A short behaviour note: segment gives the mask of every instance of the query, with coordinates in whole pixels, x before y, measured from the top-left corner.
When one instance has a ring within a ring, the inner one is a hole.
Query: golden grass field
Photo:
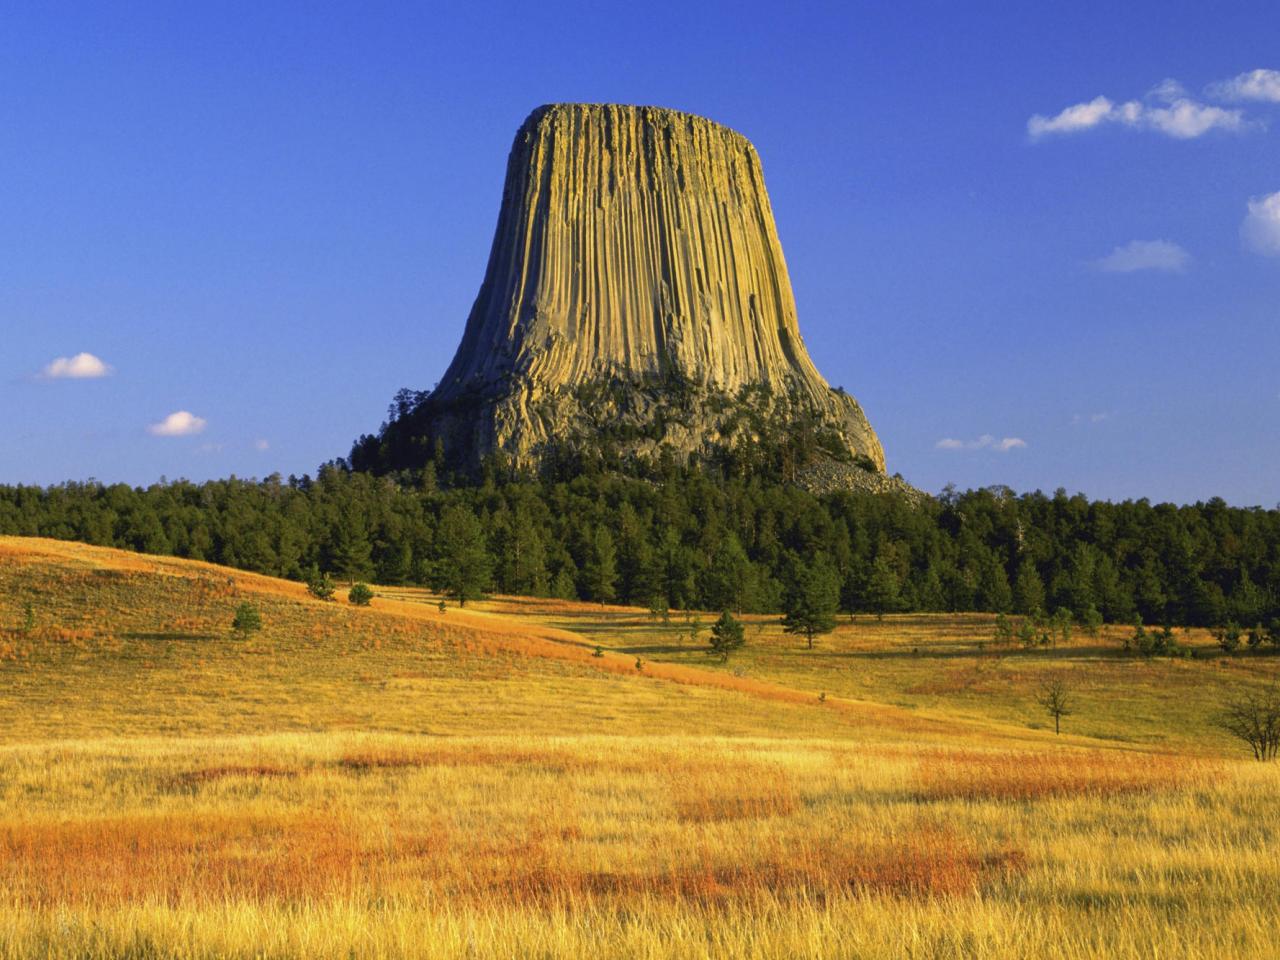
[[[1210,725],[1216,702],[1233,688],[1275,681],[1280,660],[1262,656],[1217,657],[1201,635],[1197,659],[1140,661],[1118,656],[1120,630],[1051,650],[992,649],[990,618],[974,615],[847,619],[811,651],[767,618],[750,618],[746,649],[722,666],[690,641],[683,614],[664,624],[631,609],[505,597],[442,613],[424,591],[388,588],[366,609],[312,600],[299,585],[217,567],[44,540],[0,538],[0,957],[1142,957],[1275,957],[1280,939],[1280,764],[1259,764]],[[1069,677],[1079,700],[1060,737],[1032,700],[1037,683],[1049,674]],[[245,640],[229,630],[235,606],[248,599],[260,608],[265,629]]]

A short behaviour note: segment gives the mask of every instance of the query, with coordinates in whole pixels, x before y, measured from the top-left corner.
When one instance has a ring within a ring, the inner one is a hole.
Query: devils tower
[[[644,457],[662,452],[709,457],[774,441],[794,445],[805,463],[845,464],[853,474],[884,474],[883,449],[857,401],[822,378],[801,340],[794,299],[757,152],[744,136],[710,120],[666,108],[558,103],[538,108],[520,126],[510,153],[499,217],[487,269],[454,359],[434,390],[418,394],[402,391],[380,436],[362,438],[351,455],[355,466],[412,466],[431,450],[459,461],[499,452],[519,466],[535,466],[554,449],[585,443],[604,444],[618,457]]]

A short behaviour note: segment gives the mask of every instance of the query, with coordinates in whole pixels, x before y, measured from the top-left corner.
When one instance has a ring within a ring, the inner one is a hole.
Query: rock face
[[[855,399],[825,383],[800,338],[793,295],[756,150],[742,135],[709,120],[663,108],[562,103],[537,108],[519,128],[509,157],[501,210],[485,277],[455,357],[435,390],[400,410],[400,419],[453,451],[503,452],[520,465],[536,464],[550,445],[606,433],[625,455],[652,454],[665,446],[681,455],[714,453],[715,448],[756,441],[763,424],[804,423],[822,456],[883,473],[882,446]]]

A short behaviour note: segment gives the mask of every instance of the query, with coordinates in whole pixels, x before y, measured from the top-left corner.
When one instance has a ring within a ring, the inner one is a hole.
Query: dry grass
[[[1135,664],[1086,639],[1060,651],[979,651],[982,618],[903,618],[844,625],[811,655],[760,620],[748,627],[748,654],[722,669],[637,611],[505,598],[441,615],[421,592],[403,590],[365,610],[313,601],[296,585],[208,567],[65,544],[0,540],[0,957],[690,957],[1249,957],[1269,955],[1280,932],[1279,769],[1223,756],[1223,742],[1204,736],[1202,705],[1225,687],[1266,676],[1271,660]],[[1072,672],[1081,701],[1062,738],[1035,727],[1023,694],[1048,670]],[[247,641],[230,637],[231,611],[246,598],[261,608],[266,629]],[[21,627],[21,598],[35,602],[36,628]],[[1153,716],[1171,735],[1155,743]]]

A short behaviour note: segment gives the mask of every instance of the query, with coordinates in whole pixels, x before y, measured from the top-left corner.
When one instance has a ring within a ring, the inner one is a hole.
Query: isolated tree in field
[[[439,578],[444,590],[463,607],[470,600],[479,599],[488,587],[492,572],[491,560],[486,547],[484,532],[479,521],[469,509],[461,505],[446,508],[441,517],[437,535],[437,544],[439,551]]]
[[[313,565],[307,577],[307,584],[308,592],[313,596],[322,600],[330,600],[334,596],[335,590],[334,583],[327,573],[321,573],[317,567]]]
[[[242,603],[237,607],[232,623],[233,631],[242,636],[246,636],[261,629],[262,623],[260,612],[253,604],[246,601]]]
[[[1103,617],[1095,605],[1090,604],[1084,612],[1081,622],[1087,634],[1095,639],[1098,635],[1103,624]]]
[[[1216,718],[1216,725],[1232,736],[1248,744],[1258,761],[1274,760],[1280,752],[1280,690],[1273,685],[1270,689],[1241,693],[1229,700]]]
[[[1072,633],[1073,616],[1071,610],[1061,606],[1055,613],[1050,624],[1054,640],[1054,645],[1060,642],[1065,646],[1070,644]]]
[[[368,606],[373,598],[374,594],[373,590],[366,584],[362,582],[356,582],[350,589],[348,595],[348,600],[352,605],[363,606]]]
[[[1040,706],[1054,719],[1055,727],[1055,734],[1060,734],[1060,721],[1062,717],[1072,715],[1072,703],[1070,687],[1067,682],[1061,678],[1051,678],[1042,684],[1036,699]]]
[[[712,653],[718,655],[722,663],[727,661],[730,653],[742,647],[745,641],[743,624],[735,618],[726,609],[711,628],[710,648]]]
[[[784,632],[805,636],[808,649],[812,649],[815,636],[830,632],[835,627],[839,593],[839,582],[837,574],[825,557],[818,556],[812,564],[797,563],[793,572],[792,582],[784,597],[785,614],[782,624]]]

